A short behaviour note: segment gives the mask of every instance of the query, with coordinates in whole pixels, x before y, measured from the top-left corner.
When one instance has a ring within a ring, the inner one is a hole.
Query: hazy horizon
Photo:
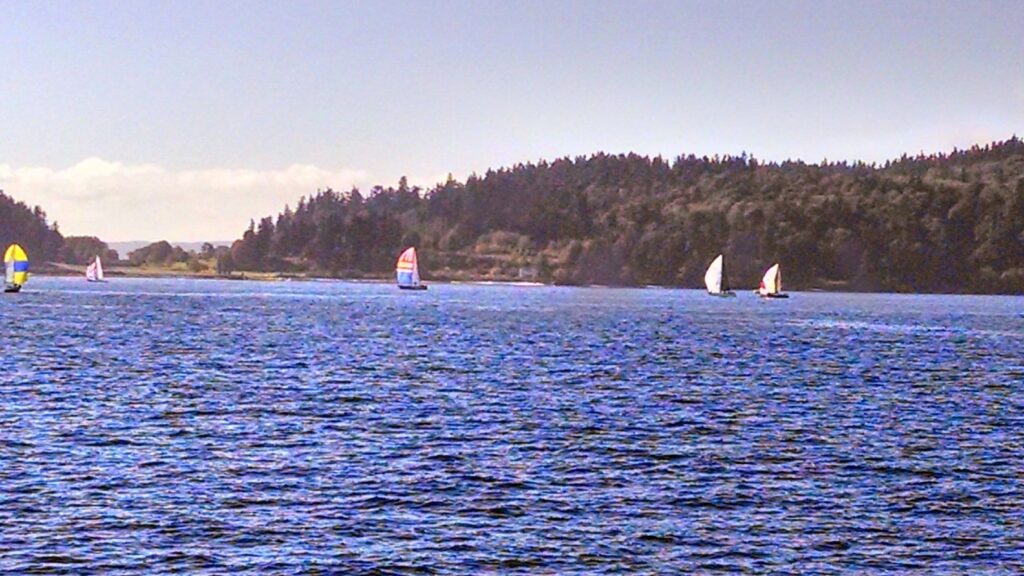
[[[808,2],[654,2],[390,3],[386,6],[329,2],[199,4],[94,2],[12,4],[8,7],[9,31],[0,41],[5,74],[0,80],[0,108],[10,112],[0,144],[0,189],[22,201],[43,207],[66,235],[94,235],[111,242],[238,237],[251,219],[274,213],[319,189],[394,185],[402,175],[418,186],[519,163],[601,152],[672,156],[747,153],[771,162],[789,159],[881,162],[907,154],[944,152],[1008,138],[1024,131],[1023,13],[1016,2],[971,3],[877,2],[822,6]]]

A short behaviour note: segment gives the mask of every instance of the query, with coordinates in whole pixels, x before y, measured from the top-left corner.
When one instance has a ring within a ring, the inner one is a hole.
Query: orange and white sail
[[[420,286],[420,280],[417,257],[415,247],[408,247],[400,256],[396,264],[396,278],[399,286]]]

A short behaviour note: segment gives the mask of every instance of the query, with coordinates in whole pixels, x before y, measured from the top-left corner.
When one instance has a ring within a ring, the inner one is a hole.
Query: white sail
[[[779,264],[776,263],[765,272],[759,288],[759,293],[762,295],[775,295],[780,293],[782,288],[781,275]]]
[[[92,282],[103,282],[104,276],[102,265],[100,258],[97,256],[94,262],[88,265],[85,273],[87,281]]]
[[[718,255],[712,262],[706,272],[704,279],[708,292],[712,294],[720,294],[723,289],[722,283],[723,279],[723,255]]]

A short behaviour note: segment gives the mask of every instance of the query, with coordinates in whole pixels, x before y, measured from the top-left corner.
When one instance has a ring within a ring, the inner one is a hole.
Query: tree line
[[[44,261],[58,260],[65,241],[56,224],[48,223],[46,213],[38,206],[31,208],[23,202],[17,201],[0,190],[0,250],[5,250],[10,243],[18,243],[31,255],[36,255]]]
[[[752,287],[772,262],[781,262],[788,287],[954,292],[1024,292],[1024,143],[1015,136],[1009,140],[944,154],[907,156],[880,164],[837,162],[762,162],[749,155],[704,157],[682,156],[669,160],[630,154],[599,154],[517,165],[443,183],[426,190],[409,186],[403,177],[397,187],[320,191],[275,216],[254,220],[225,257],[229,269],[302,272],[338,276],[383,275],[391,271],[396,256],[406,245],[418,246],[424,277],[524,278],[566,284],[699,286],[706,266],[719,253],[725,253],[733,284]]]
[[[765,162],[748,155],[656,157],[605,153],[516,165],[421,189],[401,179],[397,186],[345,191],[323,190],[299,200],[296,206],[252,222],[230,248],[209,246],[194,254],[160,241],[128,255],[127,264],[159,266],[183,262],[199,271],[214,261],[217,272],[256,271],[351,277],[391,275],[397,255],[408,245],[418,246],[424,278],[526,279],[565,284],[700,286],[706,265],[723,252],[735,287],[754,287],[765,267],[780,261],[788,287],[933,292],[1024,293],[1024,143],[1016,138],[943,154],[907,156],[880,164],[837,162]],[[63,237],[40,208],[30,208],[0,192],[0,244],[19,241],[34,259],[84,264],[96,256],[118,257],[96,237]]]

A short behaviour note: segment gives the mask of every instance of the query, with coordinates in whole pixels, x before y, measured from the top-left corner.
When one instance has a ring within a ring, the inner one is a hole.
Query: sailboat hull
[[[790,295],[782,293],[776,294],[759,294],[761,298],[768,299],[788,299]]]
[[[16,293],[21,291],[21,285],[15,284],[5,284],[4,289],[4,293]]]
[[[425,285],[398,285],[399,289],[403,290],[424,291],[429,288]]]
[[[724,298],[736,297],[736,293],[732,291],[717,292],[719,293],[709,292],[708,294],[715,297]]]

